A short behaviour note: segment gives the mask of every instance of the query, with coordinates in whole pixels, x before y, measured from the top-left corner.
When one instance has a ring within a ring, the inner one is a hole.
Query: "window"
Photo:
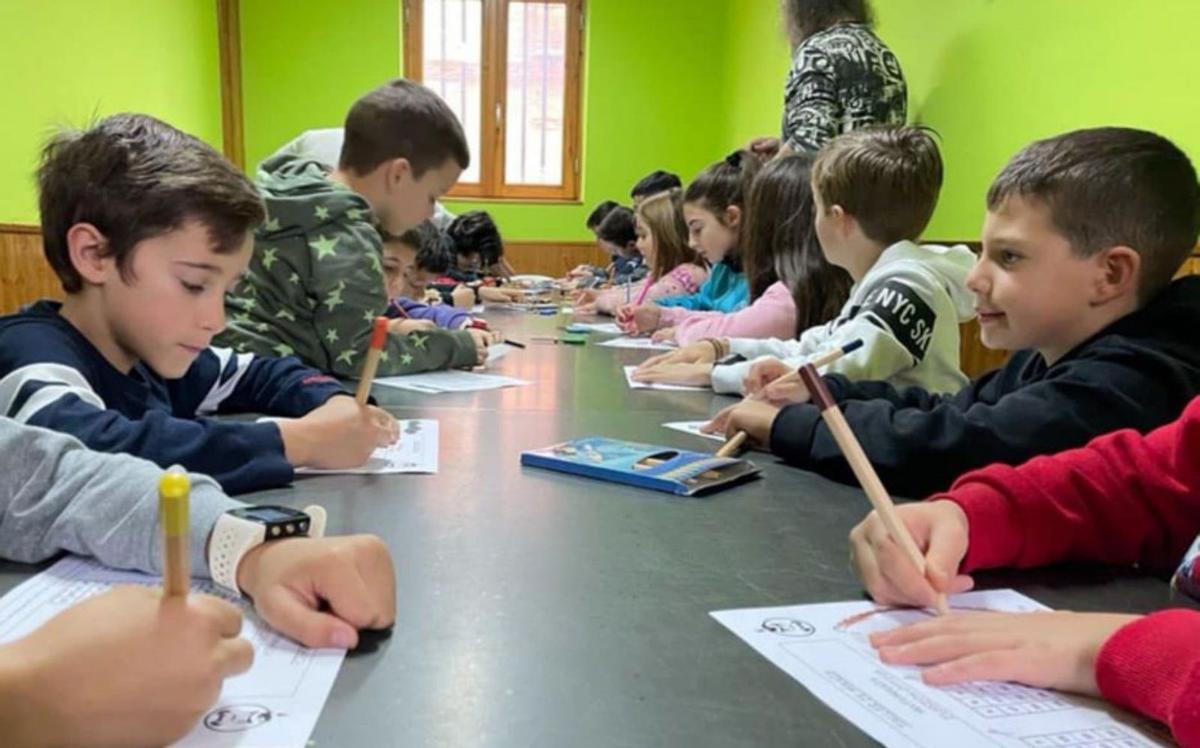
[[[472,164],[449,195],[459,197],[578,200],[580,176],[580,92],[583,28],[583,0],[403,0],[405,27],[405,71],[408,78],[422,82],[444,98],[462,121],[472,153]]]

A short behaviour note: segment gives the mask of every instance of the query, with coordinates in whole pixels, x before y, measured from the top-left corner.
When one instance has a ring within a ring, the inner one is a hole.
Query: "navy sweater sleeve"
[[[349,394],[335,379],[304,365],[295,357],[275,358],[236,353],[227,348],[209,348],[200,355],[184,377],[166,383],[175,415],[187,418],[215,413],[255,413],[286,417],[301,417],[322,404],[334,395]]]
[[[212,390],[220,388],[219,356],[206,351],[184,379],[166,386],[145,369],[133,376],[122,374],[108,366],[94,349],[59,325],[26,325],[5,331],[0,344],[0,400],[5,415],[20,422],[69,434],[99,452],[134,454],[165,467],[178,463],[190,471],[212,475],[229,494],[285,485],[293,479],[293,468],[286,458],[280,432],[276,424],[216,420],[197,416],[198,407]],[[262,394],[262,381],[273,375],[277,383],[288,381],[279,368],[293,365],[269,361],[259,372],[248,366],[237,383],[225,378],[232,403],[254,402],[256,396],[273,411],[285,416],[290,408],[298,411],[307,397],[315,404],[331,384],[315,382],[292,402],[274,403]],[[187,397],[168,403],[170,388],[187,389],[195,390],[187,407]],[[295,369],[288,376],[301,383],[306,375]],[[212,368],[206,379],[204,369]]]
[[[173,417],[165,411],[149,410],[141,418],[131,419],[113,410],[102,409],[74,394],[67,394],[40,409],[27,420],[28,424],[71,434],[95,451],[132,454],[166,467],[178,464],[193,472],[208,474],[218,481],[227,493],[234,494],[284,485],[293,479],[293,468],[286,459],[279,429],[276,424],[221,421],[208,418],[186,419]]]
[[[994,463],[1017,464],[1035,456],[1080,446],[1098,435],[1129,427],[1145,432],[1179,416],[1193,388],[1164,362],[1156,362],[1131,351],[1059,364],[1040,378],[1022,386],[1003,387],[1001,378],[994,378],[981,387],[972,386],[955,397],[925,404],[907,405],[902,397],[843,401],[842,408],[850,425],[886,486],[899,495],[917,497],[948,488],[954,479],[971,469]],[[849,483],[854,477],[815,406],[794,404],[781,411],[771,427],[770,450],[791,464]]]

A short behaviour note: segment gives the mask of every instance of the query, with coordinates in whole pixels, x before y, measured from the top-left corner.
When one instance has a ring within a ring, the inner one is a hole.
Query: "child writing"
[[[890,604],[928,606],[938,592],[957,593],[972,588],[971,571],[999,567],[1029,568],[1067,562],[1088,562],[1139,567],[1149,573],[1167,573],[1178,564],[1173,586],[1195,599],[1200,596],[1200,405],[1200,397],[1190,403],[1180,419],[1145,436],[1131,429],[1101,436],[1084,447],[1032,460],[1018,467],[996,465],[962,476],[948,492],[896,510],[927,559],[927,576],[921,576],[890,539],[878,516],[872,513],[850,533],[851,555],[858,575],[875,601]],[[1001,680],[1098,696],[1167,724],[1181,746],[1200,745],[1200,642],[1200,612],[1170,608],[1147,616],[1065,612],[1014,614],[955,615],[873,635],[872,642],[886,662],[927,667],[922,676],[929,684],[946,685],[973,680]]]
[[[808,359],[856,340],[863,340],[863,349],[840,360],[829,369],[851,379],[886,379],[898,385],[922,385],[936,392],[956,391],[968,381],[959,369],[960,342],[959,323],[972,316],[974,299],[964,282],[975,256],[965,247],[946,248],[915,243],[935,209],[944,171],[937,144],[927,131],[914,127],[862,131],[833,140],[817,158],[812,168],[813,227],[825,257],[855,281],[840,313],[828,323],[806,329],[797,340],[711,337],[645,363],[645,380],[710,385],[718,392],[733,394],[755,390],[755,378],[792,372]],[[743,362],[714,365],[729,353]]]
[[[171,744],[188,732],[216,698],[224,679],[249,669],[254,655],[250,643],[237,635],[243,622],[239,608],[219,598],[203,594],[165,598],[153,588],[126,585],[81,601],[20,639],[0,645],[0,718],[6,746],[114,746]],[[163,571],[157,488],[162,468],[131,456],[92,452],[72,437],[0,418],[0,557],[23,563],[42,563],[64,552],[90,556],[110,567],[158,574]],[[395,581],[392,559],[379,537],[359,535],[321,538],[295,537],[256,543],[235,558],[219,557],[232,568],[230,588],[214,573],[214,581],[233,596],[248,595],[261,618],[274,629],[308,647],[355,648],[360,630],[389,628],[395,620]],[[245,506],[228,498],[210,477],[190,475],[191,568],[195,577],[208,578],[216,565],[207,549],[234,545],[225,514]]]
[[[639,304],[663,297],[696,292],[707,276],[707,270],[691,260],[696,255],[687,244],[687,230],[682,213],[682,193],[678,188],[652,196],[640,203],[635,213],[636,248],[650,269],[649,275],[628,290]],[[599,314],[613,315],[620,305],[627,303],[625,288],[615,287],[601,292],[583,291],[576,295],[576,312],[580,314]]]
[[[393,333],[402,334],[437,327],[454,330],[462,329],[471,325],[474,319],[469,312],[455,307],[451,296],[451,304],[443,304],[441,296],[434,291],[438,303],[430,304],[426,302],[431,283],[449,270],[450,255],[444,235],[431,222],[427,221],[399,237],[385,237],[383,243],[383,266],[390,303],[386,316],[393,319],[390,328]],[[474,303],[474,292],[464,287],[465,297],[464,304]]]
[[[0,414],[20,422],[70,433],[97,451],[133,453],[166,467],[176,463],[216,478],[227,492],[251,491],[290,483],[294,467],[353,467],[364,463],[376,447],[396,440],[396,420],[378,408],[359,405],[335,380],[292,359],[242,354],[209,345],[224,324],[224,293],[246,268],[252,250],[251,233],[264,216],[262,203],[247,177],[206,144],[146,115],[122,114],[108,117],[86,131],[63,131],[48,141],[37,173],[44,253],[66,293],[62,303],[43,300],[0,320]],[[255,413],[279,417],[272,422],[216,420],[212,414]]]
[[[691,246],[701,253],[710,266],[710,276],[695,294],[668,297],[648,305],[627,304],[618,310],[617,323],[628,333],[648,333],[660,328],[664,308],[674,307],[703,311],[736,311],[747,304],[748,288],[742,269],[739,251],[740,234],[744,218],[746,197],[761,165],[760,161],[744,151],[737,151],[701,172],[685,191],[683,208]]]
[[[988,191],[982,253],[966,281],[976,296],[983,340],[988,347],[1017,350],[1005,366],[949,396],[915,386],[900,389],[883,381],[852,381],[836,373],[824,378],[884,483],[899,495],[917,496],[945,489],[958,475],[990,463],[1018,464],[1033,457],[1082,445],[1096,436],[1122,428],[1153,429],[1174,419],[1200,388],[1200,350],[1194,332],[1200,328],[1200,277],[1172,278],[1197,243],[1200,190],[1193,164],[1177,146],[1155,133],[1127,128],[1100,128],[1077,131],[1031,144],[1010,161]],[[793,465],[849,482],[853,476],[818,413],[801,388],[789,389],[787,407],[752,399],[722,413],[713,425],[734,432],[741,429]]]
[[[689,311],[675,308],[665,310],[661,318],[665,326],[654,334],[654,340],[674,340],[682,346],[711,337],[792,338],[835,317],[849,295],[851,280],[844,270],[826,261],[814,229],[814,207],[810,182],[813,155],[797,154],[768,163],[752,184],[745,224],[744,261],[752,302],[747,308],[731,313]],[[655,381],[655,375],[645,369],[635,376],[640,381]]]
[[[261,163],[257,180],[269,217],[256,233],[254,253],[245,277],[226,296],[230,325],[216,340],[236,350],[260,354],[295,355],[308,365],[343,378],[357,378],[364,362],[374,318],[384,315],[389,303],[382,267],[381,232],[397,236],[431,217],[435,200],[450,189],[470,160],[466,140],[456,116],[433,91],[400,78],[378,87],[356,100],[347,115],[339,167],[331,171],[319,163],[284,154]],[[473,366],[485,360],[489,338],[477,330],[453,331],[435,329],[404,335],[389,335],[377,372],[382,376]]]

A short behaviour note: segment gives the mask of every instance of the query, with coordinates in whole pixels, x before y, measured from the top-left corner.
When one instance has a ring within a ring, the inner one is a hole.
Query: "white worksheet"
[[[398,441],[389,446],[376,448],[367,463],[356,468],[332,469],[298,468],[295,472],[299,475],[312,474],[436,474],[438,470],[439,438],[437,420],[398,420],[400,435]]]
[[[623,332],[617,324],[611,323],[572,323],[568,332],[592,332],[606,334],[615,334],[619,335]]]
[[[596,345],[601,346],[628,349],[655,350],[674,350],[678,347],[675,343],[661,342],[657,343],[652,341],[650,337],[632,337],[624,336],[603,341]]]
[[[710,434],[701,432],[699,429],[709,421],[684,421],[682,422],[670,422],[662,424],[662,426],[669,429],[720,442],[726,441],[724,437],[721,433]]]
[[[438,394],[448,392],[466,392],[490,390],[513,386],[519,386],[531,384],[526,380],[498,375],[461,371],[456,370],[388,377],[379,377],[374,380],[374,384],[429,394]]]
[[[517,349],[513,346],[503,343],[498,343],[488,347],[487,352],[487,357],[484,366],[490,366],[497,362],[509,353]]]
[[[253,666],[246,673],[227,679],[215,704],[207,711],[191,732],[175,745],[190,748],[305,748],[345,656],[342,650],[309,650],[279,635],[262,623],[245,603],[233,599],[210,582],[193,580],[193,591],[219,596],[241,605],[245,616],[241,634],[252,643],[255,654]],[[111,570],[89,559],[69,556],[0,597],[0,645],[27,634],[70,606],[116,585],[133,584],[158,587],[160,578],[138,573]]]
[[[1170,744],[1157,726],[1096,700],[1002,682],[979,682],[944,688],[928,687],[919,678],[919,668],[883,665],[867,640],[867,634],[928,618],[933,613],[909,609],[888,609],[866,601],[720,611],[711,615],[849,721],[889,748],[959,748],[966,745],[1000,748],[1036,748],[1062,746],[1085,748],[1146,748]],[[1023,612],[1047,610],[1043,605],[1010,589],[959,594],[950,598],[951,611],[984,610]]]
[[[624,370],[629,387],[633,389],[645,389],[679,391],[711,391],[711,387],[701,386],[638,382],[633,379],[633,372],[638,368],[635,366],[625,366]]]

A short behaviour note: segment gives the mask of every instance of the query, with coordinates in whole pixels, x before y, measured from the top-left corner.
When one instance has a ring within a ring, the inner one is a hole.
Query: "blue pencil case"
[[[541,449],[521,453],[521,464],[686,496],[693,496],[724,488],[756,476],[760,471],[753,463],[737,457],[719,457],[709,454],[601,437],[584,437]]]

